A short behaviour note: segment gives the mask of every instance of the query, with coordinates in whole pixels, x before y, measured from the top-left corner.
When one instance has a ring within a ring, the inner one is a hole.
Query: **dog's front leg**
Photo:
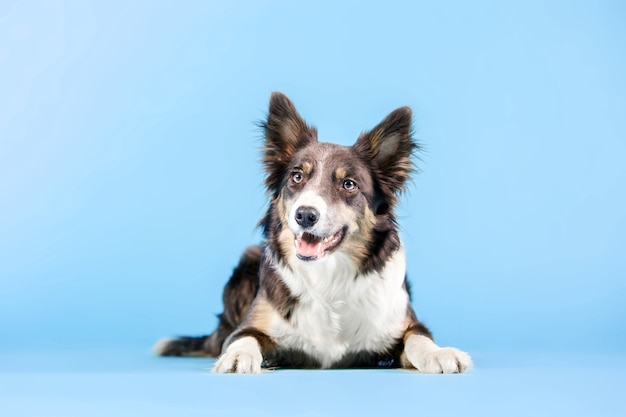
[[[225,351],[217,361],[213,371],[219,373],[260,373],[263,359],[259,342],[254,336],[250,335],[241,337],[229,344]]]
[[[214,372],[223,373],[260,373],[264,359],[273,358],[279,347],[270,330],[270,323],[280,318],[272,304],[268,301],[266,291],[261,288],[243,321],[233,333],[226,338],[222,347],[222,353],[213,369]]]
[[[254,317],[257,316],[259,309],[257,303],[257,309],[252,311],[245,323],[228,337],[224,344],[222,352],[212,371],[219,373],[260,373],[264,357],[273,355],[277,346],[274,340],[258,327],[256,326]]]
[[[468,354],[458,349],[450,347],[440,347],[434,343],[432,339],[424,335],[411,332],[405,335],[404,348],[401,357],[401,363],[404,368],[414,368],[420,372],[425,373],[461,373],[466,371],[472,367],[472,360]]]

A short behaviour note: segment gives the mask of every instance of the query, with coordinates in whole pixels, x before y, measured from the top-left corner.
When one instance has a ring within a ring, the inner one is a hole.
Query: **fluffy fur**
[[[351,367],[404,367],[427,373],[462,373],[471,367],[471,358],[455,348],[441,348],[435,344],[429,331],[417,318],[411,306],[407,287],[405,252],[399,237],[394,210],[398,197],[414,169],[412,157],[417,147],[411,136],[411,110],[407,107],[398,108],[370,131],[362,133],[351,148],[317,141],[317,131],[303,120],[290,100],[281,93],[272,93],[268,117],[263,126],[265,137],[263,159],[269,207],[261,223],[265,238],[264,244],[247,249],[224,290],[224,312],[220,315],[218,328],[209,336],[171,339],[157,343],[154,350],[161,355],[198,356],[220,356],[213,371],[224,373],[257,373],[268,367],[338,368]]]

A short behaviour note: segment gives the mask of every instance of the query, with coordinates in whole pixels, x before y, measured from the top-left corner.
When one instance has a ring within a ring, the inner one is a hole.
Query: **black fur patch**
[[[372,237],[368,247],[369,254],[361,266],[361,272],[366,273],[373,270],[377,271],[381,271],[384,267],[386,263],[391,257],[400,247],[400,239],[398,233],[396,224],[392,214],[376,215],[377,223],[373,231]]]
[[[191,337],[184,336],[169,341],[163,346],[159,352],[160,356],[198,356],[209,355],[205,348],[205,344],[208,338],[207,336]]]
[[[260,223],[266,242],[276,259],[281,262],[285,259],[286,255],[278,242],[278,239],[284,227],[278,216],[277,209],[277,204],[280,204],[275,200],[279,197],[276,197],[270,204],[264,217]]]
[[[272,260],[270,256],[264,256],[264,257],[261,267],[262,287],[263,294],[271,305],[275,308],[284,319],[289,320],[291,316],[292,312],[298,301],[297,297],[294,296],[272,267]]]

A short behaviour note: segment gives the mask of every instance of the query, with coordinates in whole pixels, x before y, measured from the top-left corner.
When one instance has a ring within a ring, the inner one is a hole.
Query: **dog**
[[[289,99],[283,93],[275,92],[271,95],[267,120],[261,124],[265,135],[263,160],[269,206],[260,224],[265,238],[263,244],[247,248],[223,292],[224,312],[220,314],[218,328],[209,336],[168,339],[158,342],[154,349],[159,356],[219,356],[213,370],[219,373],[259,373],[265,368],[408,368],[424,373],[461,373],[471,368],[472,362],[468,354],[457,349],[436,345],[428,328],[419,321],[411,305],[406,274],[406,256],[399,235],[394,208],[414,169],[413,157],[419,147],[412,137],[412,110],[408,107],[401,107],[393,111],[372,130],[362,133],[353,145],[348,147],[318,141],[316,129],[305,122]]]

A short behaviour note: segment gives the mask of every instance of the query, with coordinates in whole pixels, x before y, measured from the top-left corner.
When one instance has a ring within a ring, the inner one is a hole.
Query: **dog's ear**
[[[267,121],[262,124],[265,135],[265,141],[263,161],[267,175],[265,183],[271,193],[277,192],[285,170],[294,154],[300,149],[309,144],[317,141],[317,132],[315,128],[307,125],[287,96],[279,92],[273,92],[270,99]]]
[[[409,107],[400,107],[392,112],[372,130],[361,134],[353,148],[371,167],[378,182],[378,187],[387,206],[395,204],[397,195],[405,189],[405,184],[410,175],[415,169],[411,158],[413,153],[418,147],[411,137],[411,126],[412,112]]]

